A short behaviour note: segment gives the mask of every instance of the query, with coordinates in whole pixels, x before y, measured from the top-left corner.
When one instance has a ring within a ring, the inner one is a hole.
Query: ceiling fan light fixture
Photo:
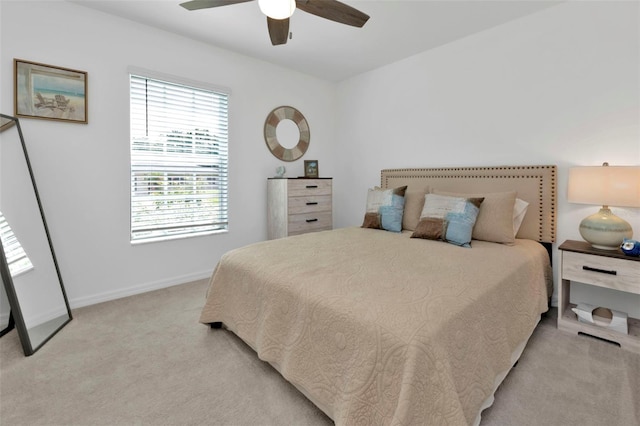
[[[257,0],[261,11],[267,16],[273,19],[277,19],[279,20],[286,19],[292,16],[296,8],[296,4],[295,0]]]

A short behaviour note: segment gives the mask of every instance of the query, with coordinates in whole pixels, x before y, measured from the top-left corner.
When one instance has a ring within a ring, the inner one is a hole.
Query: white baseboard
[[[66,306],[64,305],[64,301],[61,295],[60,296],[59,305],[54,307],[54,308],[45,312],[38,312],[37,314],[30,317],[25,317],[23,312],[23,320],[26,328],[29,329],[33,328],[57,318],[65,316],[66,317],[68,315]]]
[[[173,286],[190,282],[208,278],[212,275],[212,271],[202,271],[199,272],[143,284],[110,292],[106,292],[95,295],[70,299],[69,302],[71,309],[79,308],[117,299]]]

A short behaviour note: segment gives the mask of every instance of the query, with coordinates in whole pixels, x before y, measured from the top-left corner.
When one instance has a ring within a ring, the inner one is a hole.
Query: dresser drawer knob
[[[316,218],[312,219],[306,219],[306,222],[309,223],[313,222],[317,222],[319,220]]]
[[[306,188],[310,189],[313,188],[318,188],[318,185],[306,185]]]
[[[319,203],[317,202],[307,202],[306,205],[316,205]]]
[[[587,266],[583,266],[582,269],[586,271],[596,272],[601,273],[612,275],[617,275],[617,271],[613,270],[607,270],[591,267]]]

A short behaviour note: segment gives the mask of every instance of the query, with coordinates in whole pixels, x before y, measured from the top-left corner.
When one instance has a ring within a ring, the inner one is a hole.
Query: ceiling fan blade
[[[369,15],[336,0],[296,0],[296,7],[308,13],[343,24],[362,28],[369,18]]]
[[[267,17],[267,21],[270,38],[273,46],[277,45],[286,44],[289,34],[289,18],[284,19],[280,20]]]
[[[195,10],[218,7],[223,6],[246,2],[254,0],[190,0],[179,5],[190,11]]]

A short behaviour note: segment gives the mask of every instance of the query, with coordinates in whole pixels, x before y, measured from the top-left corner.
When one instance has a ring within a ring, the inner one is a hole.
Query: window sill
[[[135,246],[149,243],[153,243],[174,240],[205,236],[217,234],[229,233],[228,228],[223,230],[206,231],[194,233],[186,234],[172,235],[168,235],[152,237],[141,239],[134,240],[130,240],[131,245]]]

